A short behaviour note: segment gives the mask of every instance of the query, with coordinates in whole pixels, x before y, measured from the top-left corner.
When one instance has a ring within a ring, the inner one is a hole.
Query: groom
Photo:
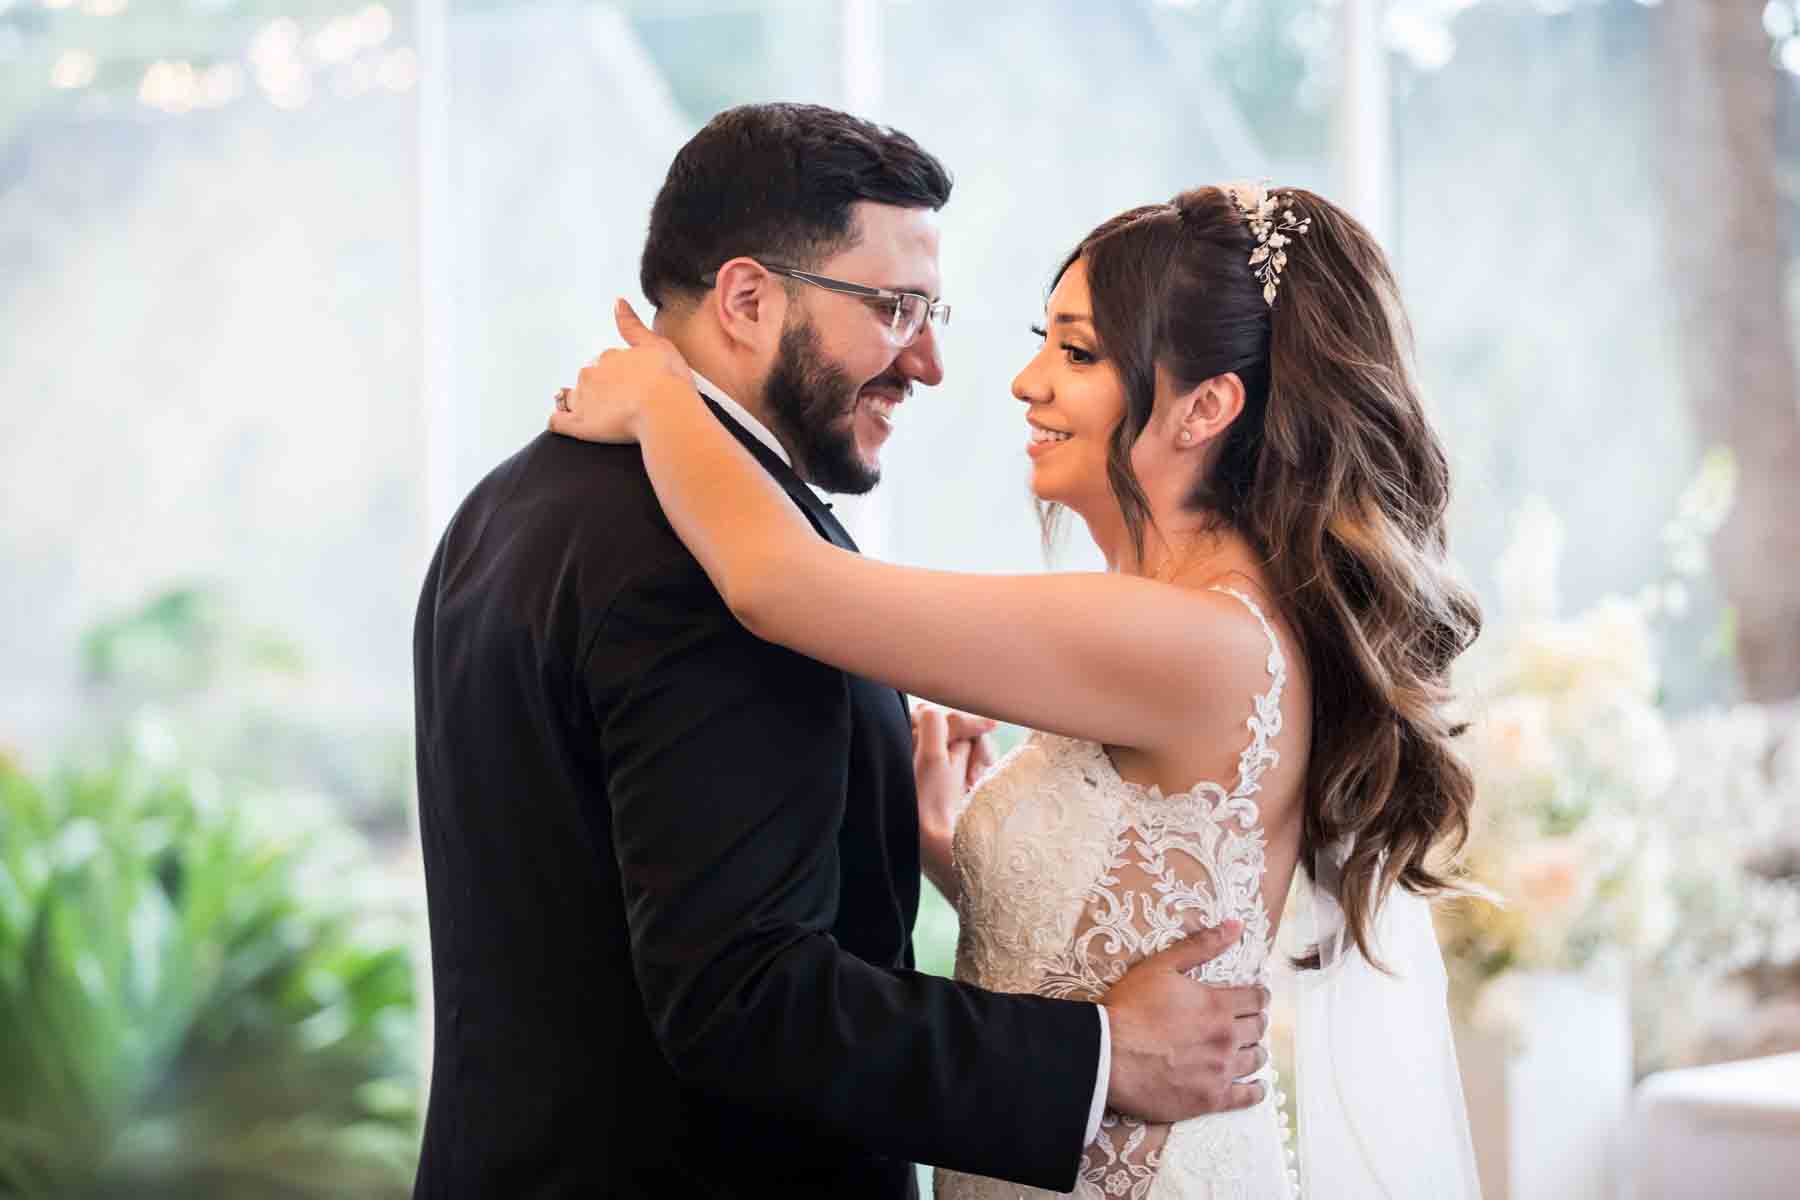
[[[920,829],[906,704],[896,692],[759,641],[741,628],[664,520],[635,449],[541,436],[493,471],[460,506],[428,570],[415,626],[417,760],[435,987],[435,1059],[416,1197],[911,1197],[917,1161],[1064,1191],[1106,1107],[1167,1121],[1254,1103],[1261,1086],[1231,1086],[1261,1063],[1266,991],[1207,989],[1180,974],[1226,948],[1231,931],[1207,931],[1135,969],[1098,1004],[994,993],[915,973],[910,939],[920,890]],[[939,383],[936,213],[951,191],[944,167],[907,137],[826,108],[765,104],[723,112],[678,153],[652,212],[641,283],[723,421],[830,541],[852,545],[814,490],[865,492],[878,480],[881,445],[914,383]],[[774,330],[758,297],[784,286],[794,315]]]

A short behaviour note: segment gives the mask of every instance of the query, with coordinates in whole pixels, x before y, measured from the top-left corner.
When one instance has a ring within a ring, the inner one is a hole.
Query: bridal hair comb
[[[1257,244],[1249,259],[1253,272],[1262,284],[1264,301],[1272,307],[1275,301],[1281,274],[1287,263],[1286,247],[1294,237],[1310,232],[1310,217],[1298,217],[1291,206],[1291,196],[1270,192],[1265,184],[1232,184],[1225,187],[1249,225]]]

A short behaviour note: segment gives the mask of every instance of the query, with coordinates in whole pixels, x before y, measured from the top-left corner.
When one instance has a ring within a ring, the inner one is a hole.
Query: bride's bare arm
[[[551,428],[596,440],[637,440],[663,511],[738,619],[758,637],[941,704],[1036,728],[1113,744],[1145,746],[1176,745],[1215,704],[1240,705],[1240,690],[1196,669],[1196,664],[1261,662],[1260,634],[1233,613],[1215,617],[1231,599],[1118,574],[981,575],[898,566],[838,549],[819,537],[783,490],[708,410],[688,379],[669,368],[674,348],[632,319],[627,334],[640,349],[610,352],[583,372],[573,415],[557,412]]]

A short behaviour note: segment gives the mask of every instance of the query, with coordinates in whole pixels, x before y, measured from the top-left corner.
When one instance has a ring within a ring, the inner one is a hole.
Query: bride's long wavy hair
[[[1315,850],[1354,835],[1337,891],[1348,929],[1366,958],[1379,962],[1371,936],[1373,906],[1396,884],[1424,896],[1458,890],[1448,865],[1469,836],[1473,778],[1451,743],[1460,730],[1448,713],[1448,669],[1480,632],[1479,604],[1446,563],[1449,461],[1424,411],[1410,368],[1411,336],[1389,263],[1369,233],[1340,209],[1303,188],[1279,188],[1284,204],[1311,228],[1291,241],[1272,307],[1249,261],[1256,242],[1235,197],[1223,188],[1205,187],[1114,217],[1091,232],[1063,263],[1057,278],[1078,260],[1085,262],[1096,336],[1122,378],[1127,407],[1108,448],[1108,479],[1140,558],[1152,513],[1131,465],[1131,448],[1152,417],[1158,365],[1183,389],[1230,371],[1244,384],[1245,401],[1209,471],[1195,482],[1186,504],[1243,535],[1260,555],[1282,611],[1299,638],[1312,678],[1312,750],[1305,792],[1301,863],[1311,873]]]

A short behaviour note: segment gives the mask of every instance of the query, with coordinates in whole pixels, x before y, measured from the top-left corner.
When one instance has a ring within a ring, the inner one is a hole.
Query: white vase
[[[1632,1096],[1632,1050],[1628,997],[1618,973],[1527,972],[1518,972],[1513,980],[1518,1030],[1513,1038],[1459,1026],[1455,1035],[1485,1200],[1613,1200],[1618,1193],[1617,1144]]]

